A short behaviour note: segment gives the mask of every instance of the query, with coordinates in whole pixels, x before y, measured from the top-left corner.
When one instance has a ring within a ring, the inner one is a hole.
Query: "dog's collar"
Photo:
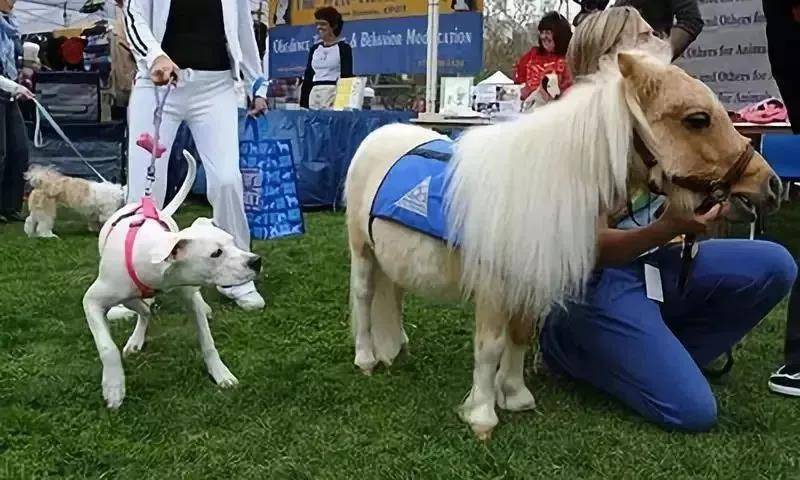
[[[158,212],[152,200],[148,197],[143,197],[136,209],[116,219],[109,230],[106,239],[121,220],[135,216],[140,216],[129,223],[124,245],[124,257],[126,270],[130,278],[140,292],[142,298],[149,298],[153,297],[156,291],[142,281],[136,272],[133,261],[133,250],[136,238],[139,230],[146,221],[151,220],[158,222],[160,226],[166,230],[169,230],[169,226],[159,217]]]

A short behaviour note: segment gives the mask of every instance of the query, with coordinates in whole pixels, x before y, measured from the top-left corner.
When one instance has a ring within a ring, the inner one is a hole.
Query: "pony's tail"
[[[403,329],[402,318],[403,290],[388,277],[376,263],[373,270],[373,284],[374,292],[370,311],[371,329],[375,358],[389,367],[407,342],[407,338]]]

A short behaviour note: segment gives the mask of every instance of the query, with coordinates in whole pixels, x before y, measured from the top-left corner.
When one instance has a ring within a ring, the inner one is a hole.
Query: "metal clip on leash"
[[[147,170],[145,191],[144,195],[151,198],[152,190],[152,186],[155,181],[155,168],[156,160],[161,157],[165,150],[159,143],[160,135],[160,129],[163,117],[163,112],[168,97],[172,88],[172,83],[169,83],[166,87],[163,97],[159,98],[158,87],[154,88],[154,93],[156,101],[156,106],[154,112],[154,136],[152,140],[152,148],[148,148],[140,144],[151,152],[151,160]]]

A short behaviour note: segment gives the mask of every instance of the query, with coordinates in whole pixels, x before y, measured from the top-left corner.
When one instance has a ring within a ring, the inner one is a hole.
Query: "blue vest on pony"
[[[453,152],[453,142],[448,140],[433,140],[415,148],[399,158],[386,174],[373,201],[370,222],[370,237],[372,237],[372,222],[375,217],[395,222],[417,231],[442,240],[448,240],[447,224],[443,208],[446,183],[448,172],[447,166]]]

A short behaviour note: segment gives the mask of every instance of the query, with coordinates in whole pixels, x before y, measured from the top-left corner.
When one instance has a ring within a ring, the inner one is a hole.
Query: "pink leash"
[[[155,180],[155,162],[166,152],[166,148],[159,143],[160,129],[167,98],[172,88],[172,84],[168,84],[163,97],[159,98],[158,89],[154,89],[156,100],[156,107],[154,113],[154,137],[147,133],[141,134],[137,140],[137,145],[151,153],[151,161],[147,171],[145,193],[133,214],[138,214],[139,218],[132,221],[127,232],[124,245],[125,266],[129,276],[140,292],[142,298],[150,298],[155,294],[155,290],[143,282],[135,271],[133,260],[133,250],[137,234],[146,221],[151,220],[157,221],[162,228],[169,230],[168,226],[161,220],[152,198],[152,186]]]

